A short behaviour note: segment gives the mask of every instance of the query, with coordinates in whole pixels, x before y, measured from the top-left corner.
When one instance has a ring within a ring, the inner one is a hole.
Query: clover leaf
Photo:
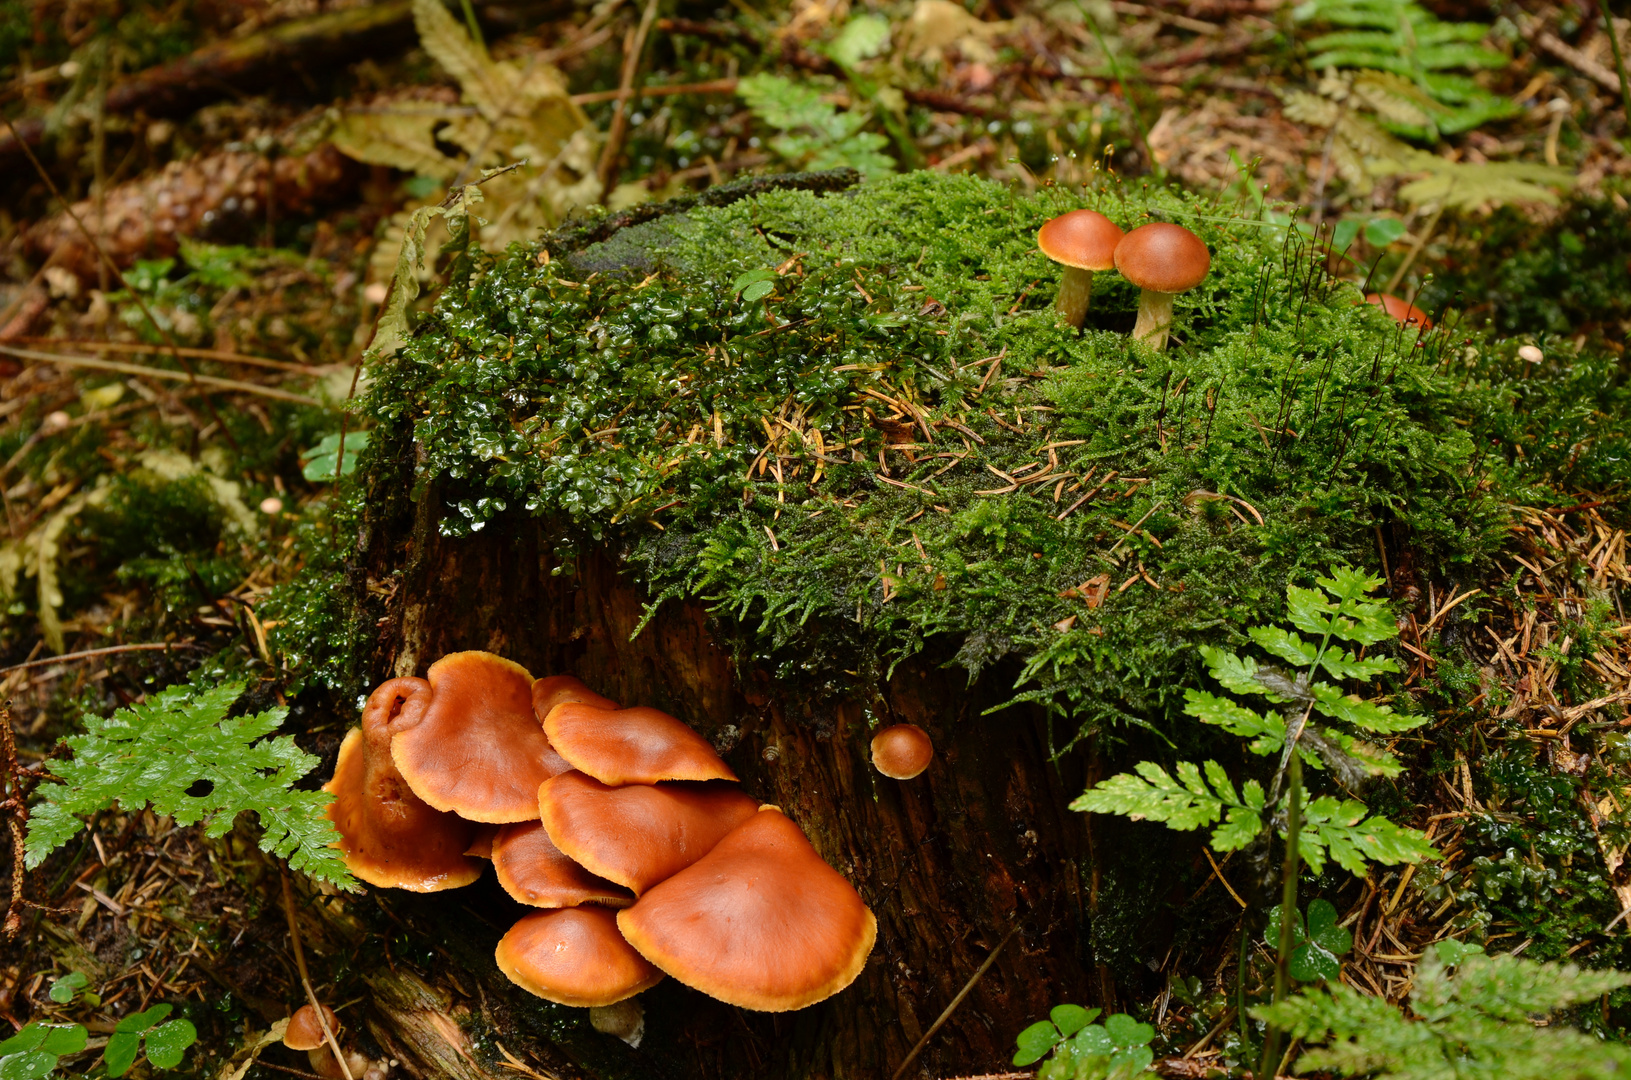
[[[1293,911],[1292,939],[1293,948],[1287,969],[1294,979],[1305,982],[1337,979],[1341,969],[1340,957],[1351,951],[1353,941],[1351,932],[1337,924],[1337,911],[1328,901],[1317,899],[1308,904],[1306,929],[1301,913]],[[1281,909],[1278,905],[1270,911],[1264,940],[1276,948],[1280,941]]]
[[[742,274],[733,281],[731,288],[732,293],[739,293],[744,301],[751,302],[763,299],[773,291],[777,275],[773,270],[757,269]]]
[[[1126,1014],[1116,1014],[1106,1019],[1102,1025],[1093,1023],[1101,1011],[1068,1004],[1055,1007],[1050,1014],[1051,1019],[1033,1024],[1020,1033],[1014,1064],[1022,1066],[1034,1063],[1051,1052],[1053,1056],[1038,1071],[1038,1080],[1130,1080],[1147,1069],[1153,1061],[1153,1053],[1148,1044],[1156,1034],[1152,1026],[1138,1022]]]
[[[87,1030],[79,1024],[57,1025],[42,1024],[36,1021],[25,1026],[14,1035],[0,1043],[0,1080],[41,1080],[55,1069],[60,1056],[79,1053],[86,1047]]]
[[[109,1078],[122,1076],[135,1062],[145,1037],[148,1060],[156,1067],[168,1069],[179,1064],[186,1048],[196,1041],[197,1033],[192,1023],[184,1019],[162,1023],[173,1009],[170,1004],[159,1004],[143,1012],[132,1014],[119,1021],[103,1053]]]
[[[78,991],[87,984],[87,977],[84,973],[75,971],[53,980],[48,992],[50,1000],[59,1004],[68,1004],[73,1001]]]
[[[305,479],[315,482],[324,482],[336,480],[336,466],[340,448],[340,433],[335,433],[324,437],[317,445],[303,452],[301,456],[305,461],[302,472]],[[341,475],[349,475],[354,471],[358,458],[369,442],[369,431],[347,431],[345,435],[343,462],[339,462]]]

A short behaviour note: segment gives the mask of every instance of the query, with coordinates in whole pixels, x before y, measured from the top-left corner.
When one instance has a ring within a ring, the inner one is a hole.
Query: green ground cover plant
[[[1470,573],[1500,547],[1510,504],[1582,477],[1615,474],[1626,435],[1599,431],[1576,452],[1532,437],[1537,415],[1587,429],[1626,395],[1603,359],[1560,359],[1538,402],[1510,349],[1471,332],[1406,333],[1325,272],[1307,241],[1252,212],[1173,190],[1135,187],[1105,176],[1087,190],[1045,189],[1031,198],[976,179],[917,173],[872,183],[839,198],[787,191],[638,226],[575,258],[542,260],[536,248],[480,257],[470,283],[449,289],[396,359],[374,363],[361,425],[373,428],[364,468],[447,500],[442,530],[463,535],[514,513],[544,516],[565,536],[617,549],[655,600],[692,596],[709,604],[738,650],[820,697],[928,649],[976,674],[1002,662],[1020,698],[1048,703],[1070,719],[1060,745],[1109,723],[1183,732],[1183,690],[1201,671],[1187,643],[1241,644],[1246,627],[1274,618],[1287,580],[1341,561],[1373,566],[1377,523],[1396,528],[1434,565]],[[1137,290],[1105,274],[1084,333],[1059,328],[1050,313],[1056,270],[1035,251],[1034,231],[1048,216],[1081,205],[1097,206],[1128,227],[1159,217],[1192,226],[1215,250],[1211,277],[1178,302],[1179,347],[1154,355],[1128,343]],[[343,607],[323,600],[346,540],[316,543],[310,577],[282,593],[279,643],[304,669],[343,679]],[[343,509],[331,535],[348,536]]]
[[[1622,1076],[1631,1059],[1627,1048],[1564,1028],[1535,1025],[1534,1020],[1630,984],[1631,975],[1612,971],[1585,971],[1571,964],[1542,964],[1512,956],[1484,956],[1482,948],[1451,939],[1435,943],[1422,957],[1409,1001],[1411,1017],[1386,1001],[1358,993],[1344,984],[1330,982],[1254,1012],[1316,1046],[1299,1058],[1299,1069],[1414,1080],[1479,1077],[1543,1080],[1563,1076],[1585,1080]]]

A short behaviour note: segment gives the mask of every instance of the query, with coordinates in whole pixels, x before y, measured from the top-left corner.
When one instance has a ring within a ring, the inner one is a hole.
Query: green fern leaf
[[[1427,721],[1425,717],[1395,713],[1390,707],[1361,699],[1354,695],[1345,695],[1334,686],[1323,682],[1314,684],[1311,688],[1315,701],[1315,708],[1321,713],[1333,719],[1367,730],[1382,733],[1392,733],[1414,729]]]
[[[1321,667],[1336,679],[1371,679],[1383,673],[1400,671],[1396,661],[1388,657],[1357,658],[1347,651],[1336,647],[1330,647],[1321,658]]]
[[[1222,801],[1206,787],[1198,768],[1191,762],[1180,762],[1177,767],[1179,779],[1175,779],[1154,763],[1146,761],[1134,766],[1138,775],[1126,773],[1109,778],[1088,791],[1071,803],[1071,810],[1116,814],[1138,820],[1160,821],[1177,830],[1188,831],[1218,821],[1223,805]]]
[[[288,860],[291,867],[344,888],[355,884],[334,844],[341,839],[324,812],[332,797],[325,792],[296,790],[293,785],[318,765],[319,758],[301,751],[290,736],[267,738],[283,722],[288,710],[279,708],[251,716],[227,717],[227,712],[243,691],[242,684],[228,684],[202,691],[186,686],[171,688],[106,719],[85,715],[86,734],[66,739],[74,758],[51,763],[51,772],[64,783],[43,788],[44,801],[32,811],[26,846],[26,865],[32,869],[80,830],[79,816],[118,804],[128,812],[147,805],[187,826],[204,820],[208,837],[228,833],[240,812],[255,811],[262,826],[261,849]],[[208,793],[188,793],[205,786]]]
[[[1278,626],[1249,627],[1248,634],[1254,642],[1266,651],[1297,668],[1310,667],[1318,656],[1318,646]]]
[[[1541,964],[1508,956],[1487,957],[1455,941],[1443,941],[1428,949],[1417,968],[1410,1006],[1413,1019],[1384,999],[1362,994],[1335,980],[1250,1012],[1315,1047],[1298,1060],[1298,1074],[1327,1070],[1346,1075],[1370,1074],[1394,1080],[1448,1080],[1455,1077],[1499,1077],[1503,1080],[1607,1080],[1624,1076],[1631,1067],[1631,1049],[1554,1025],[1536,1028],[1531,1015],[1584,1002],[1631,983],[1631,973],[1587,972],[1568,964]],[[1447,958],[1457,969],[1451,976]]]
[[[1313,874],[1323,873],[1326,856],[1357,876],[1365,876],[1368,861],[1387,864],[1414,863],[1436,856],[1436,851],[1421,832],[1399,826],[1383,818],[1367,818],[1368,808],[1356,800],[1340,801],[1330,796],[1321,796],[1305,806],[1300,849]]]
[[[1274,693],[1264,686],[1258,677],[1258,665],[1256,660],[1209,646],[1201,646],[1199,650],[1209,669],[1211,676],[1225,688],[1235,693],[1251,693],[1262,694],[1277,703],[1290,700]]]
[[[1254,754],[1267,755],[1279,752],[1285,741],[1286,726],[1283,718],[1276,716],[1264,716],[1231,700],[1202,691],[1191,689],[1185,692],[1185,713],[1205,723],[1220,727],[1232,734],[1253,738],[1250,748]]]
[[[1393,171],[1422,171],[1429,175],[1403,186],[1398,194],[1414,205],[1437,204],[1451,209],[1474,210],[1487,206],[1526,202],[1557,204],[1558,198],[1553,189],[1573,186],[1574,178],[1564,170],[1547,166],[1516,162],[1463,163],[1418,151]]]

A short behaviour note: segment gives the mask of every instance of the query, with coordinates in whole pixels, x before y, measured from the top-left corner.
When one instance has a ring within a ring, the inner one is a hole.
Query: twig
[[[108,655],[140,651],[153,651],[189,648],[194,649],[203,649],[192,642],[162,642],[134,644],[101,648],[59,655],[0,668],[0,676],[23,670]]]
[[[726,78],[694,83],[661,85],[583,93],[570,96],[572,103],[580,105],[616,101],[626,101],[634,98],[688,94],[735,93],[739,79]]]
[[[284,903],[298,973],[309,1002],[314,1010],[325,1039],[339,1065],[345,1080],[355,1080],[333,1033],[330,1029],[326,1015],[313,990],[304,956],[295,913],[293,890],[286,867],[279,866]]]
[[[628,131],[628,97],[618,96],[598,171],[602,182],[601,203],[606,202],[615,186],[618,173],[618,163]],[[657,13],[658,0],[649,0],[637,28],[629,42],[625,54],[619,89],[619,95],[631,94],[646,40]]]
[[[891,1080],[899,1080],[926,1045],[930,1038],[943,1026],[985,973],[993,964],[1004,947],[1020,929],[1017,922],[988,956],[929,1029],[925,1032],[892,1075]]]
[[[0,345],[0,353],[22,359],[59,364],[65,366],[109,371],[193,383],[202,392],[204,385],[322,408],[323,402],[311,397],[249,382],[197,374],[190,369],[180,372],[149,366],[68,354],[16,348],[8,345]],[[214,414],[214,408],[206,393],[205,400]]]
[[[131,287],[104,247],[90,231],[71,204],[62,194],[29,145],[19,134],[10,117],[4,117],[6,125],[16,143],[23,151],[48,189],[96,252],[121,287],[137,305],[146,319],[167,345],[173,357],[186,373],[187,377],[196,384],[199,380],[191,365],[182,357],[172,336],[158,321],[140,294]],[[215,408],[213,400],[203,392],[205,406],[222,435],[235,451],[239,448],[229,429]]]
[[[175,352],[190,357],[294,372],[318,378],[319,370],[310,365],[270,359],[263,357],[221,350],[190,347],[178,347]],[[165,347],[139,343],[36,337],[21,337],[12,339],[15,344],[54,347],[69,347],[98,352],[119,352],[144,355],[168,352]]]
[[[1549,31],[1544,31],[1535,36],[1535,43],[1544,51],[1572,66],[1610,92],[1621,88],[1615,74],[1583,52],[1568,45]],[[1607,32],[1613,40],[1612,22],[1610,20]]]
[[[1631,130],[1631,80],[1628,76],[1613,19],[1607,4],[1607,0],[1598,0],[1598,6],[1603,22],[1603,29],[1610,43],[1622,99],[1622,107],[1627,127]]]
[[[1434,233],[1444,208],[1441,203],[1434,210],[1428,222],[1403,262],[1395,272],[1382,292],[1393,293],[1403,279]]]

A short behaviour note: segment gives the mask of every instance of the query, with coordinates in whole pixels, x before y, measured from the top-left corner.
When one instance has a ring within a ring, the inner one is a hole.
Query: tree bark
[[[546,522],[516,514],[467,539],[446,539],[438,529],[450,492],[434,482],[415,505],[397,474],[375,476],[352,584],[378,634],[367,654],[367,682],[424,671],[441,654],[484,648],[516,660],[538,675],[570,672],[620,703],[656,706],[682,718],[721,747],[751,795],[780,806],[803,828],[825,859],[853,882],[880,921],[877,947],[854,986],[803,1012],[773,1016],[732,1009],[668,980],[644,995],[649,1031],[639,1051],[589,1029],[586,1012],[545,1004],[507,983],[491,959],[498,937],[523,912],[488,879],[469,889],[434,895],[375,894],[387,920],[366,933],[353,924],[342,936],[358,949],[369,933],[399,933],[402,926],[446,954],[409,976],[399,955],[392,973],[373,973],[370,1026],[384,1046],[416,1075],[516,1075],[492,1063],[497,1045],[546,1075],[718,1077],[887,1077],[1016,922],[1020,931],[917,1061],[913,1076],[996,1071],[1011,1057],[1013,1036],[1062,1000],[1090,1000],[1091,961],[1085,954],[1085,823],[1064,804],[1081,786],[1080,766],[1050,764],[1045,719],[1031,706],[981,714],[1004,700],[1014,672],[994,672],[969,687],[961,667],[949,671],[927,657],[901,664],[890,678],[858,682],[836,707],[814,712],[786,693],[767,671],[734,663],[700,605],[670,600],[635,637],[648,599],[605,549],[567,547]],[[885,779],[869,765],[870,720],[918,723],[936,740],[936,760],[925,774],[908,783]],[[452,1051],[449,1032],[474,1024],[493,1033]],[[427,1018],[432,999],[454,1026]]]
[[[668,979],[644,994],[648,1034],[638,1051],[590,1028],[586,1012],[545,1003],[508,983],[492,961],[497,939],[524,912],[487,877],[468,889],[425,896],[374,891],[373,902],[331,902],[347,921],[338,948],[364,950],[369,933],[430,944],[417,963],[371,960],[370,1029],[415,1076],[516,1077],[516,1060],[546,1076],[720,1078],[888,1078],[1010,930],[1019,930],[909,1070],[913,1077],[1005,1071],[1017,1032],[1063,1000],[1094,1004],[1100,994],[1088,936],[1088,837],[1085,818],[1066,807],[1085,782],[1079,754],[1052,761],[1047,717],[1040,706],[1012,705],[986,716],[1010,697],[1018,668],[996,665],[971,685],[949,646],[901,663],[888,675],[860,673],[835,699],[818,702],[731,650],[727,630],[696,602],[665,601],[637,635],[650,599],[610,547],[575,539],[555,523],[514,511],[466,539],[450,539],[439,527],[460,494],[454,481],[432,478],[412,500],[416,452],[407,429],[378,429],[349,583],[357,625],[372,638],[353,654],[360,685],[423,672],[441,655],[462,649],[486,649],[522,663],[537,676],[568,672],[622,704],[655,706],[681,718],[716,744],[752,796],[779,806],[802,827],[823,857],[854,884],[878,918],[878,942],[862,974],[848,990],[804,1011],[776,1016],[727,1007]],[[870,738],[875,725],[918,723],[934,740],[937,757],[926,772],[910,782],[888,780],[870,766]]]

